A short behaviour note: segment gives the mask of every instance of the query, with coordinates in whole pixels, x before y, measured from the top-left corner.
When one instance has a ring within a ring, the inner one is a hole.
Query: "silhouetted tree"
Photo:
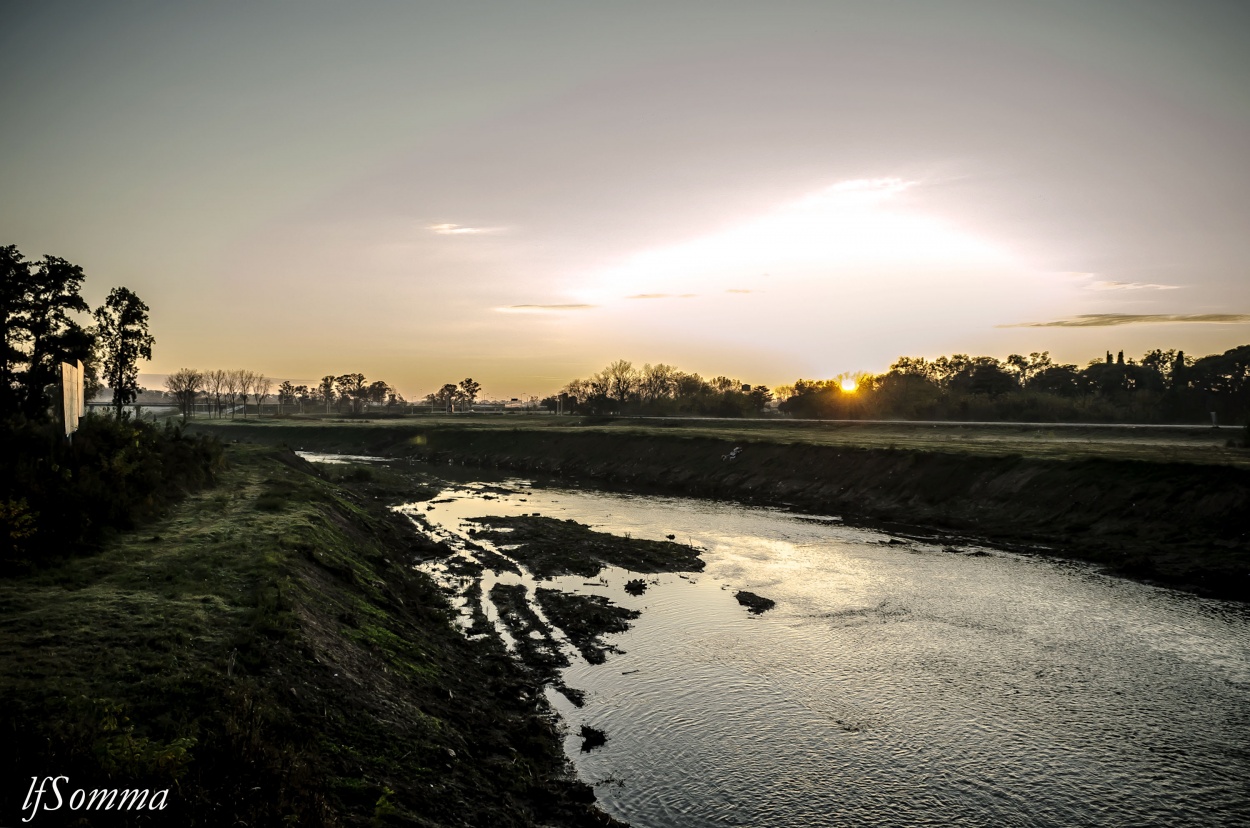
[[[277,398],[278,402],[278,414],[282,413],[283,405],[294,405],[296,400],[296,387],[288,380],[283,382],[279,385]]]
[[[134,401],[140,390],[137,380],[139,359],[151,359],[154,339],[148,331],[148,307],[127,288],[117,287],[112,290],[103,305],[95,311],[97,343],[102,355],[103,377],[113,393],[112,404],[118,418],[122,417],[124,406]]]
[[[272,385],[272,381],[263,374],[257,374],[253,377],[252,388],[252,393],[256,401],[259,417],[263,401],[271,394]]]
[[[359,413],[364,404],[366,392],[366,377],[360,373],[350,373],[333,378],[340,401],[347,401],[352,413]]]
[[[335,377],[331,375],[326,375],[322,379],[318,387],[320,393],[320,397],[325,406],[325,414],[330,413],[330,407],[334,401],[335,393]]]
[[[448,413],[453,412],[455,403],[459,398],[460,390],[456,384],[451,383],[447,383],[433,394],[434,402],[443,406]]]
[[[59,380],[59,362],[82,360],[89,369],[88,392],[94,383],[93,334],[72,319],[72,315],[90,310],[79,294],[84,277],[82,268],[57,257],[45,256],[41,262],[26,262],[16,246],[0,247],[0,322],[3,326],[3,350],[0,354],[0,411],[7,415],[20,411],[28,419],[46,419],[50,403],[47,388]]]
[[[459,383],[461,398],[466,401],[471,408],[476,399],[481,387],[480,383],[477,382],[471,378],[466,378]]]

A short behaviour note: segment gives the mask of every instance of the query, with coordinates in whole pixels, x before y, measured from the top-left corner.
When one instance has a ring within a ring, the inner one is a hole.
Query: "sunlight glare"
[[[765,273],[805,274],[799,278],[823,278],[836,269],[887,267],[926,268],[1004,266],[1010,258],[994,245],[963,232],[938,219],[891,204],[899,195],[916,187],[916,182],[893,178],[844,181],[774,209],[760,217],[701,238],[637,253],[619,265],[602,272],[575,295],[580,301],[602,303],[615,301],[641,292],[722,292],[730,280],[758,279]]]

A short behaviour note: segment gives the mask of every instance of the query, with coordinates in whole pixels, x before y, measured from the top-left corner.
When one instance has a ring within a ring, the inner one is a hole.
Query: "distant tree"
[[[481,388],[481,384],[470,378],[466,378],[459,383],[459,386],[461,399],[465,400],[471,408]]]
[[[377,380],[367,386],[365,393],[366,398],[369,403],[373,405],[380,406],[386,403],[388,396],[392,396],[392,390],[386,382],[381,380]]]
[[[138,360],[151,358],[154,339],[148,331],[148,306],[127,288],[117,287],[110,292],[104,304],[95,311],[95,330],[98,346],[102,355],[103,377],[113,394],[112,403],[118,418],[122,417],[124,406],[133,402],[140,391],[138,383]]]
[[[1075,365],[1053,365],[1028,378],[1027,390],[1069,398],[1076,397],[1088,391],[1088,385]]]
[[[204,382],[204,374],[194,369],[183,368],[167,376],[165,384],[170,395],[174,397],[184,422],[192,415],[197,394],[202,390]]]
[[[242,396],[245,417],[246,396],[248,380],[247,373],[244,369],[232,369],[227,372],[226,387],[231,417],[235,417],[238,401]]]
[[[673,393],[677,371],[673,366],[660,363],[655,365],[645,364],[641,372],[638,387],[641,400],[645,403],[654,403],[670,397]]]
[[[242,410],[243,418],[246,419],[247,413],[247,405],[248,397],[252,394],[257,375],[250,370],[245,369],[238,371],[238,390],[242,405]]]
[[[1014,390],[1018,387],[1016,380],[997,360],[991,357],[977,357],[966,361],[959,371],[948,379],[948,384],[951,389],[967,394],[981,394],[996,397]]]
[[[433,398],[435,403],[443,406],[448,413],[453,412],[455,403],[459,398],[460,390],[456,384],[451,383],[447,383],[434,393]]]
[[[262,374],[258,374],[253,377],[252,387],[252,393],[256,401],[259,416],[263,401],[270,395],[272,388],[272,380]]]
[[[331,375],[326,375],[322,379],[318,387],[321,399],[325,406],[325,413],[330,413],[330,408],[335,398],[335,377]]]
[[[362,410],[365,399],[367,389],[365,376],[360,373],[350,373],[334,378],[334,384],[340,399],[348,404],[352,413],[358,413]]]
[[[281,383],[278,387],[277,402],[278,400],[278,413],[281,414],[284,406],[294,405],[296,398],[296,387],[288,380]]]
[[[223,369],[214,369],[204,373],[204,391],[213,401],[213,410],[219,418],[222,412],[222,396],[225,387],[226,373]]]
[[[617,410],[623,409],[637,393],[640,379],[638,372],[634,370],[631,362],[624,360],[617,360],[605,368],[601,375],[601,381],[605,388],[604,394],[616,404]]]

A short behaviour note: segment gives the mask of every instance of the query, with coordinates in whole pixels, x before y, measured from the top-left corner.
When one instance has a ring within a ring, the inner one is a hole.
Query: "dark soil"
[[[588,752],[605,744],[607,740],[606,734],[602,731],[586,725],[582,725],[580,731],[580,735],[583,740],[581,748],[581,752]]]
[[[496,583],[490,590],[490,598],[498,610],[500,618],[516,642],[518,653],[524,663],[532,668],[546,681],[555,680],[557,670],[570,664],[549,630],[526,601],[526,588],[520,584],[508,585]]]
[[[626,538],[594,531],[572,520],[564,521],[543,517],[501,517],[494,516],[475,519],[489,528],[479,533],[497,543],[518,546],[509,550],[508,554],[525,565],[538,579],[573,573],[587,578],[597,576],[606,565],[643,573],[701,571],[705,565],[695,548],[671,542]]]
[[[628,622],[640,616],[639,611],[618,607],[604,596],[572,594],[557,590],[538,588],[536,598],[547,618],[564,632],[587,661],[592,664],[603,664],[608,652],[622,653],[617,647],[603,643],[599,638],[604,634],[624,632],[630,628]]]
[[[748,591],[739,591],[735,593],[735,598],[742,606],[747,607],[752,614],[760,614],[775,607],[775,601]]]

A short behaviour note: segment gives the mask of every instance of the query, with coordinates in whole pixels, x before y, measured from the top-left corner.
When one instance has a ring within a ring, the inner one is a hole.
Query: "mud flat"
[[[397,423],[353,426],[299,422],[220,428],[240,439],[326,446],[340,451],[368,451],[445,465],[450,463],[557,476],[598,486],[726,499],[838,516],[850,522],[916,531],[939,540],[982,539],[1016,550],[1096,562],[1114,573],[1217,597],[1250,600],[1250,453],[1218,444],[1202,433],[1159,430],[1068,430],[1053,438],[1042,429],[999,427],[797,429],[739,427],[736,431],[676,422],[644,429],[590,425],[515,427]]]

